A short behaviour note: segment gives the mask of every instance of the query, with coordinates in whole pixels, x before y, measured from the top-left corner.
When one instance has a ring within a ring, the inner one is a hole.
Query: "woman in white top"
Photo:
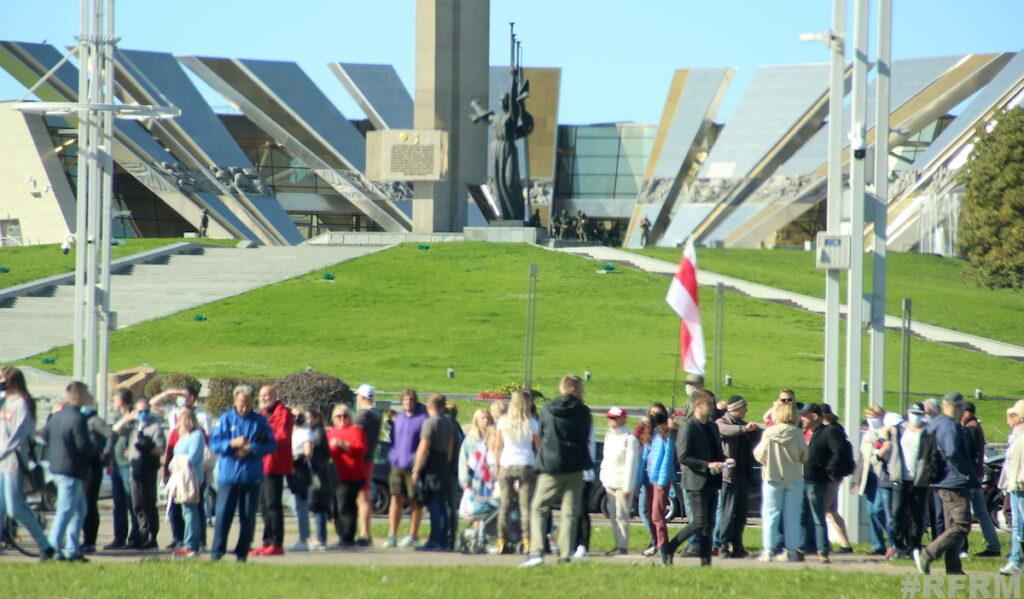
[[[309,550],[308,541],[310,537],[309,502],[309,490],[311,479],[311,473],[309,459],[313,452],[312,437],[312,432],[307,423],[307,417],[305,413],[297,409],[293,411],[296,416],[291,439],[293,462],[293,474],[288,476],[288,487],[292,494],[294,511],[298,520],[299,540],[291,547],[290,551],[300,552]]]
[[[513,393],[506,413],[497,420],[493,452],[497,459],[498,482],[502,499],[499,511],[499,536],[498,545],[499,553],[504,553],[506,541],[509,537],[512,500],[516,495],[516,484],[518,488],[518,501],[524,554],[529,552],[530,509],[536,478],[534,466],[541,439],[539,422],[532,415],[532,396],[528,391],[521,389]]]

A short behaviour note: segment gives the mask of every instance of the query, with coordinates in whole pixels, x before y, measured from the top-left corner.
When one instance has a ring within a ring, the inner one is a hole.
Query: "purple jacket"
[[[420,441],[420,430],[428,416],[424,404],[417,403],[412,416],[407,416],[404,410],[395,418],[391,441],[391,447],[388,455],[391,466],[403,470],[411,470],[416,452]]]

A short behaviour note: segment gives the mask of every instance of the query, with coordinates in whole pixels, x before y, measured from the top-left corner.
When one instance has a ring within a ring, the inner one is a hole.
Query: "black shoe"
[[[180,541],[178,540],[172,540],[172,542],[168,544],[165,548],[167,550],[172,550],[177,549],[180,545]]]
[[[843,554],[852,554],[854,551],[852,547],[846,546],[848,547],[841,547],[834,553]]]
[[[103,550],[106,551],[123,550],[128,548],[128,545],[125,543],[114,542],[107,545],[103,546]]]
[[[701,558],[700,562],[700,566],[703,567],[707,567],[711,566],[712,562],[710,558]]]
[[[354,541],[355,546],[362,547],[366,547],[371,545],[372,541],[366,538],[359,538]]]
[[[81,553],[84,554],[93,554],[97,551],[95,545],[83,545],[81,548]]]
[[[880,549],[876,550],[872,550],[867,554],[869,555],[873,555],[884,556],[886,553],[885,549]]]
[[[54,558],[53,559],[58,562],[63,562],[68,561],[66,557],[60,552],[55,552]]]
[[[999,557],[1002,553],[998,550],[994,550],[986,549],[986,550],[979,552],[974,555],[977,557]]]
[[[700,556],[697,550],[689,548],[679,553],[680,557],[689,558],[696,558]]]
[[[740,559],[746,558],[750,555],[748,553],[745,549],[741,548],[737,550],[735,549],[726,555],[731,558]]]
[[[66,559],[69,562],[89,563],[89,560],[85,556],[80,553]]]
[[[53,547],[49,547],[46,551],[40,553],[39,560],[40,562],[44,562],[53,559],[57,556],[55,549]]]
[[[143,550],[160,549],[158,544],[155,540],[152,540],[140,543],[134,548],[139,550]]]
[[[659,553],[661,560],[662,565],[669,566],[673,564],[674,550],[675,548],[670,545],[672,544],[667,544],[659,548]]]

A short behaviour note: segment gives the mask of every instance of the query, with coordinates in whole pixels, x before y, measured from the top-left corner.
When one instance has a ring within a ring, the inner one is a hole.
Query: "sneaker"
[[[612,557],[621,555],[625,555],[629,552],[624,548],[615,548],[605,552],[604,555],[607,557]]]
[[[852,554],[854,551],[852,547],[850,546],[841,546],[836,552],[836,553],[843,554]]]
[[[360,547],[367,547],[372,545],[372,539],[362,537],[355,539],[354,545]]]
[[[1007,562],[1001,569],[1000,567],[999,573],[1006,576],[1019,576],[1023,573],[1021,567],[1011,562]]]
[[[127,543],[122,543],[113,542],[102,547],[104,551],[123,550],[127,548]]]
[[[82,545],[80,549],[82,554],[95,554],[96,549],[95,545]]]
[[[796,561],[790,558],[792,557],[785,552],[781,553],[777,554],[772,557],[772,561],[779,563],[787,563],[791,561]]]
[[[303,541],[299,541],[292,546],[288,551],[295,552],[309,552],[309,545]]]
[[[914,549],[912,555],[917,568],[920,573],[926,575],[930,573],[930,560],[927,559],[923,553],[922,549]]]
[[[975,557],[998,557],[1001,555],[1001,551],[997,549],[993,550],[994,549],[987,549],[975,554]]]
[[[318,541],[314,541],[310,546],[311,551],[321,552],[326,551],[326,545]]]
[[[173,550],[177,549],[180,545],[180,541],[176,540],[171,540],[173,541],[166,546],[165,545],[165,549],[174,551]]]
[[[832,562],[827,554],[820,554],[819,553],[818,558],[819,563],[824,564],[829,564]]]
[[[269,548],[268,546],[264,546],[256,549],[251,549],[248,553],[249,556],[262,556]]]
[[[519,564],[518,568],[530,568],[537,567],[543,565],[544,561],[542,557],[532,557],[523,562]]]
[[[45,562],[54,559],[57,555],[56,551],[53,547],[49,547],[44,551],[40,553],[39,558],[39,562]]]
[[[279,546],[272,546],[265,548],[261,555],[264,556],[281,556],[285,554],[283,547]]]
[[[584,545],[579,545],[576,549],[575,553],[572,556],[571,560],[579,560],[584,559],[588,557],[588,552]]]
[[[158,544],[155,540],[151,540],[138,544],[137,549],[142,550],[160,549]]]
[[[397,547],[397,538],[393,535],[389,535],[383,543],[382,546],[384,548],[393,548]]]
[[[411,535],[407,535],[398,543],[398,547],[405,548],[411,547],[415,547],[417,543],[417,539]]]
[[[655,556],[658,552],[658,548],[652,544],[642,552],[642,556],[647,557],[651,557]]]
[[[757,558],[759,562],[768,563],[773,561],[774,557],[772,553],[768,550],[762,550],[758,558]]]
[[[970,559],[970,555],[966,552],[962,552],[958,555],[961,561]]]
[[[184,548],[179,548],[172,552],[173,556],[177,557],[186,558],[193,558],[198,554],[190,549]]]

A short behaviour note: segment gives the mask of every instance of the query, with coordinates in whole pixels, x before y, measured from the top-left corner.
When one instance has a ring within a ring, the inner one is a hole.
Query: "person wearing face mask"
[[[892,448],[887,465],[889,474],[893,482],[892,509],[892,535],[896,558],[908,558],[912,550],[920,548],[925,525],[926,503],[928,495],[928,485],[923,480],[921,464],[923,457],[923,450],[928,440],[929,434],[924,428],[924,410],[918,403],[908,409],[906,425],[902,428],[898,426],[893,429]]]
[[[627,413],[619,407],[612,407],[606,414],[609,426],[604,439],[604,453],[600,468],[600,480],[609,495],[614,498],[615,511],[612,527],[616,547],[607,555],[627,555],[629,545],[629,523],[638,459],[638,440],[627,425]]]
[[[167,444],[162,419],[151,412],[147,399],[141,399],[136,402],[135,409],[118,420],[112,428],[114,432],[120,432],[122,428],[130,424],[134,425],[128,441],[128,458],[130,466],[132,503],[139,525],[139,533],[137,541],[130,549],[150,550],[158,548],[157,535],[159,528],[159,515],[157,507],[157,481],[161,464],[160,458]]]
[[[892,539],[888,532],[889,528],[892,482],[885,464],[892,446],[889,429],[884,426],[883,419],[886,413],[881,406],[871,405],[863,412],[868,428],[862,435],[860,445],[860,456],[850,483],[851,491],[867,500],[870,530],[871,553],[877,555],[887,555],[887,539],[891,545]]]

